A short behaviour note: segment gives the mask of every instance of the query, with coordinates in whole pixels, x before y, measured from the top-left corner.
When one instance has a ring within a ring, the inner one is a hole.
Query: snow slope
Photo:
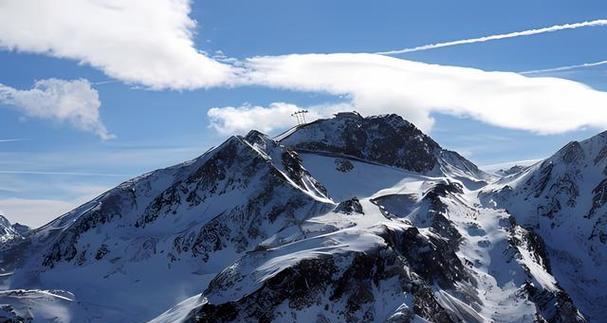
[[[85,309],[79,307],[79,305],[74,299],[74,295],[68,292],[56,290],[49,291],[41,290],[9,290],[0,292],[0,321],[5,322],[50,322],[65,323],[74,321],[74,315],[77,314],[81,317],[87,317]]]
[[[270,241],[236,261],[211,281],[208,288],[199,298],[188,319],[196,321],[245,321],[261,319],[280,321],[369,321],[382,322],[390,319],[419,317],[433,321],[475,321],[530,322],[539,316],[550,320],[562,317],[567,321],[584,320],[564,295],[559,308],[539,301],[537,295],[556,302],[562,291],[545,268],[543,259],[530,244],[525,230],[513,223],[509,215],[502,211],[474,206],[478,201],[475,193],[448,179],[424,176],[391,167],[350,160],[352,165],[346,173],[339,169],[344,156],[332,157],[309,153],[301,156],[304,164],[313,176],[326,185],[330,198],[343,201],[331,212],[310,218],[301,225],[306,237],[288,243],[276,244]],[[289,295],[281,294],[279,290],[289,290]]]

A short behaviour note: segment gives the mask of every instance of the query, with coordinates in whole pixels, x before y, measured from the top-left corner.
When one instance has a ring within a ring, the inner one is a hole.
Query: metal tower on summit
[[[291,114],[292,117],[296,117],[297,119],[297,124],[298,126],[306,123],[305,114],[306,114],[310,111],[306,110],[300,110]]]

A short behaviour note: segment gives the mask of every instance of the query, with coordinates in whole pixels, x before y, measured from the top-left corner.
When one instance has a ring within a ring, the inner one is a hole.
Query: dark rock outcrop
[[[281,140],[282,144],[295,150],[319,152],[323,152],[347,156],[396,167],[415,172],[426,173],[439,169],[444,163],[464,173],[474,177],[485,176],[475,165],[456,153],[442,149],[437,143],[412,124],[395,114],[367,117],[363,117],[355,112],[350,113],[340,113],[331,119],[322,119],[302,126],[295,132]],[[345,165],[337,167],[347,171],[349,167]]]
[[[351,215],[356,213],[359,214],[364,214],[363,208],[358,199],[358,198],[354,197],[354,198],[339,203],[337,207],[335,208],[335,212],[342,213],[347,215]]]

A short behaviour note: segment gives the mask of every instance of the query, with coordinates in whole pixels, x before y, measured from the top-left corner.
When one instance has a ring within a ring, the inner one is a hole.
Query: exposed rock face
[[[525,266],[524,268],[529,276],[529,280],[524,285],[521,290],[525,293],[527,297],[535,303],[538,310],[537,317],[547,322],[586,322],[586,320],[576,307],[567,293],[557,284],[551,288],[546,288],[542,286],[537,286],[538,282],[533,282],[531,268]],[[542,238],[530,229],[525,229],[517,224],[514,218],[510,218],[511,223],[510,236],[509,242],[513,248],[512,257],[518,259],[523,259],[525,255],[532,258],[532,263],[542,268],[547,273],[552,274],[548,251]]]
[[[336,207],[335,212],[337,212],[350,215],[356,213],[360,214],[364,214],[364,212],[359,200],[355,197],[351,199],[346,201],[341,202],[341,203]]]
[[[451,245],[451,241],[431,235],[424,235],[415,227],[398,230],[386,228],[378,234],[400,255],[404,257],[410,270],[420,277],[427,283],[431,285],[435,283],[445,289],[454,288],[457,283],[467,283],[474,284],[474,280],[455,253],[455,249]]]
[[[348,172],[350,171],[354,168],[353,164],[349,160],[341,158],[338,158],[335,160],[336,164],[336,169],[342,172]]]
[[[443,202],[443,198],[463,193],[463,188],[461,184],[448,181],[448,182],[439,183],[429,189],[423,197],[423,200],[429,204],[428,214],[428,218],[430,218],[432,231],[437,233],[450,241],[449,248],[454,251],[458,249],[462,236],[455,227],[446,217],[448,208],[448,205]]]
[[[419,172],[430,172],[437,164],[436,152],[440,149],[438,144],[420,131],[415,126],[396,115],[391,115],[379,118],[365,118],[357,114],[339,115],[335,119],[320,120],[305,126],[290,136],[282,140],[283,144],[294,148],[315,151],[323,151],[342,154],[398,167],[408,170]]]
[[[577,309],[568,295],[561,291],[554,293],[552,293],[547,290],[543,290],[537,289],[532,283],[526,283],[523,289],[530,299],[537,305],[541,315],[538,315],[538,319],[540,318],[546,322],[557,322],[561,323],[572,322],[586,322],[586,320]]]
[[[451,322],[459,320],[441,306],[430,291],[434,283],[447,286],[470,280],[466,270],[454,253],[442,252],[444,241],[428,238],[420,234],[418,230],[412,227],[397,229],[382,227],[377,230],[377,237],[383,239],[382,244],[363,251],[352,251],[344,253],[331,253],[312,258],[306,258],[266,279],[256,291],[234,301],[215,303],[214,299],[223,299],[228,290],[237,290],[244,280],[241,268],[247,269],[240,263],[219,274],[210,284],[204,294],[209,301],[190,313],[185,321],[192,322],[265,321],[304,320],[310,308],[315,308],[315,319],[333,321],[368,321],[410,319],[417,316],[438,322]],[[378,313],[375,304],[387,298],[406,305],[391,313]]]

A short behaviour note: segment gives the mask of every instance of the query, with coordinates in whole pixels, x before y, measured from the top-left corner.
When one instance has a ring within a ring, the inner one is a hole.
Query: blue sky
[[[284,102],[302,107],[314,106],[319,111],[329,104],[346,102],[356,108],[360,102],[343,96],[309,89],[309,85],[269,86],[262,81],[255,84],[184,88],[151,89],[150,83],[121,79],[101,68],[95,68],[85,59],[27,49],[20,39],[9,41],[0,23],[0,75],[0,84],[15,90],[30,90],[37,80],[57,79],[66,80],[86,79],[98,96],[100,121],[115,138],[104,140],[97,134],[57,117],[42,117],[26,113],[13,103],[0,101],[0,209],[11,220],[36,226],[107,189],[133,176],[195,157],[224,140],[230,134],[212,128],[207,114],[210,108],[253,106],[266,107],[275,102]],[[370,53],[551,26],[607,18],[607,3],[603,1],[520,1],[498,2],[476,1],[385,1],[372,3],[360,1],[224,1],[193,1],[189,17],[197,21],[192,38],[195,48],[214,56],[220,51],[232,60],[244,60],[250,57],[316,53]],[[487,71],[506,71],[519,72],[607,60],[607,26],[595,26],[500,40],[394,55],[396,58],[440,65],[471,67]],[[443,113],[432,110],[433,125],[425,129],[443,146],[460,152],[480,165],[545,157],[569,141],[583,139],[604,130],[600,125],[588,125],[547,134],[488,123],[467,113]],[[550,76],[577,81],[601,92],[607,90],[607,64],[561,72],[534,74],[533,77]],[[271,132],[277,132],[289,123],[272,124]],[[22,14],[28,15],[27,8],[18,8]],[[144,36],[154,40],[155,34],[149,33]],[[57,1],[58,6],[69,1]]]

